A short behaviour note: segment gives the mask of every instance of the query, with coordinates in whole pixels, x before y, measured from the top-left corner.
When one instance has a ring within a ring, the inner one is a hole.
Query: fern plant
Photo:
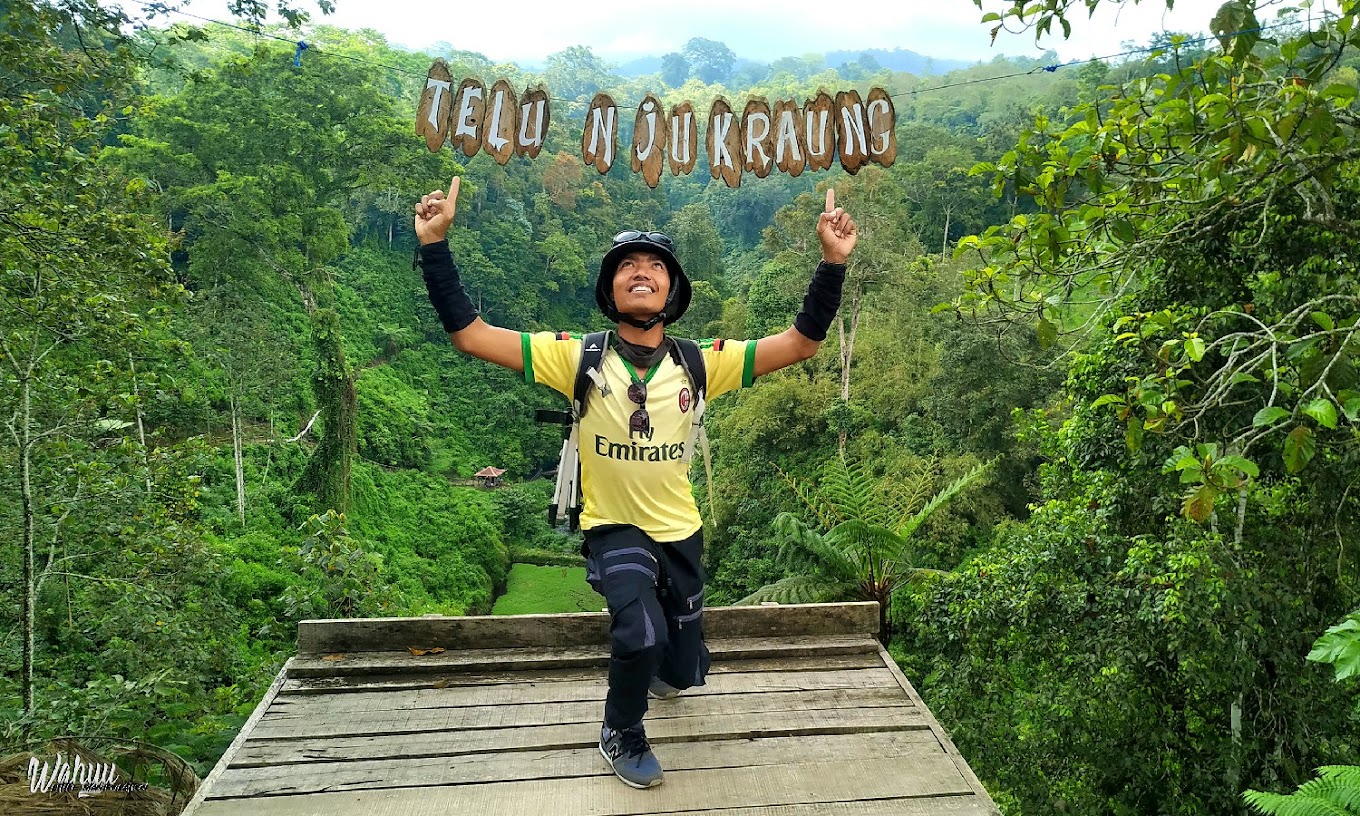
[[[983,476],[993,463],[979,465],[923,502],[930,489],[927,475],[903,485],[870,478],[861,464],[836,459],[824,466],[819,484],[809,485],[785,475],[787,481],[815,521],[816,528],[787,512],[777,515],[772,526],[780,544],[775,563],[794,574],[763,587],[737,602],[744,605],[770,601],[781,603],[815,603],[845,601],[878,601],[880,616],[879,639],[886,644],[891,637],[890,600],[895,592],[926,574],[940,572],[914,566],[911,543],[914,533],[933,513]]]
[[[1334,765],[1319,768],[1319,777],[1301,785],[1295,793],[1287,795],[1248,790],[1242,796],[1250,806],[1268,816],[1360,816],[1360,766],[1344,766]]]

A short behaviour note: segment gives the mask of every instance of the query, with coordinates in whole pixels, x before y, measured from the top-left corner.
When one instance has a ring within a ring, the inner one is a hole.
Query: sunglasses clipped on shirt
[[[650,422],[649,415],[645,407],[647,396],[647,387],[645,381],[638,380],[631,383],[627,389],[627,397],[640,407],[630,416],[629,423],[630,438],[633,434],[640,434],[646,436],[650,435]]]
[[[641,241],[661,246],[672,252],[676,249],[672,239],[664,233],[652,231],[625,230],[614,237],[612,242],[614,246],[633,241]]]

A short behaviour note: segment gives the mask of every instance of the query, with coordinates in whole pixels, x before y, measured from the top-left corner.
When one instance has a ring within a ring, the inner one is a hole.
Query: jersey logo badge
[[[691,403],[691,397],[689,389],[683,386],[679,393],[679,407],[683,414],[688,411]]]

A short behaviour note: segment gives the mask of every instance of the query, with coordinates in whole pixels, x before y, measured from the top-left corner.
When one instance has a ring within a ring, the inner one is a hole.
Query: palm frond
[[[1286,795],[1249,790],[1242,794],[1248,805],[1269,816],[1360,816],[1360,766],[1325,766],[1319,769],[1319,777],[1301,785],[1295,793]]]
[[[736,605],[753,605],[765,602],[774,602],[786,604],[822,603],[850,599],[853,595],[854,586],[815,575],[794,575],[765,586],[738,601]]]
[[[909,539],[915,531],[922,524],[938,509],[956,496],[987,472],[999,459],[999,457],[988,462],[979,465],[937,493],[917,512],[895,532],[904,539]]]

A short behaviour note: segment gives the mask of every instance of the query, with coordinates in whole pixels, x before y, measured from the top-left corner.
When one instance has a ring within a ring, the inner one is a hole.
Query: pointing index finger
[[[448,199],[452,201],[456,201],[460,185],[460,176],[453,176],[447,195]]]
[[[830,213],[834,211],[835,207],[835,197],[834,188],[829,187],[826,192],[825,207],[825,212]]]

